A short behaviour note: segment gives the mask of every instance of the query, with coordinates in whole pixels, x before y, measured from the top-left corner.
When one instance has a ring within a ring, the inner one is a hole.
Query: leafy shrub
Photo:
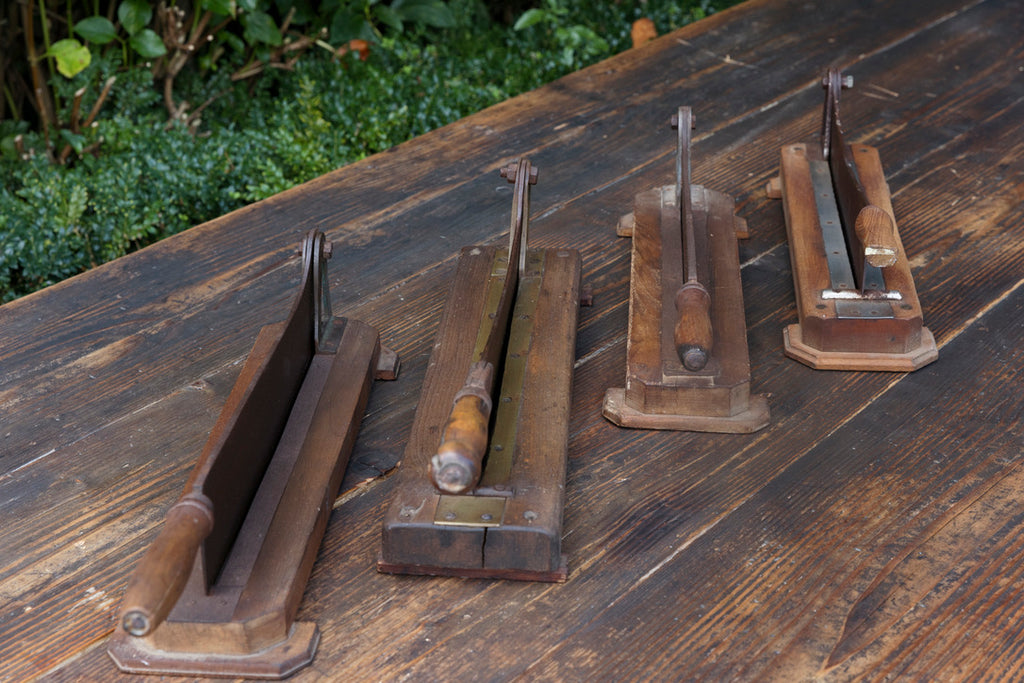
[[[632,20],[648,15],[663,32],[712,10],[707,0],[683,10],[672,0],[588,4],[564,8],[548,0],[539,9],[556,14],[558,26],[547,19],[516,29],[491,21],[481,0],[451,0],[446,4],[455,24],[444,29],[415,22],[414,13],[399,16],[403,31],[380,32],[374,22],[383,20],[378,3],[358,0],[363,23],[357,30],[372,32],[374,41],[364,62],[358,52],[332,49],[309,52],[289,69],[267,69],[259,80],[232,81],[233,68],[184,68],[174,82],[177,101],[196,103],[188,120],[168,119],[163,96],[147,68],[126,66],[123,48],[98,52],[72,80],[54,73],[49,84],[63,105],[61,120],[68,121],[76,90],[86,89],[79,106],[89,112],[112,75],[118,80],[102,104],[102,116],[76,132],[63,126],[56,135],[72,149],[65,166],[48,161],[46,134],[32,130],[26,121],[0,120],[0,301],[8,301],[165,237],[407,140],[558,77],[630,46],[629,30]],[[344,0],[320,3],[318,20],[335,22]],[[394,0],[389,8],[436,8],[439,4]],[[269,0],[239,0],[238,6],[271,9]],[[602,38],[581,48],[583,28]],[[294,2],[296,18],[306,5]],[[567,34],[558,27],[577,27]]]

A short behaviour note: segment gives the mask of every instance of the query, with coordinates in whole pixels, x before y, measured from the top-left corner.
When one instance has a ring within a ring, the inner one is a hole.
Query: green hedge
[[[103,107],[96,126],[77,136],[61,133],[78,151],[98,142],[96,153],[72,154],[67,164],[52,163],[39,151],[23,160],[14,150],[14,134],[23,133],[25,150],[43,150],[45,142],[23,122],[0,121],[0,240],[0,301],[8,301],[173,234],[431,130],[629,47],[630,24],[641,15],[651,17],[662,33],[713,10],[707,2],[610,2],[573,8],[558,0],[545,0],[532,24],[519,30],[491,21],[481,0],[452,0],[448,4],[457,20],[456,27],[440,30],[409,26],[401,33],[379,37],[364,62],[352,52],[340,58],[320,48],[304,54],[293,71],[270,70],[255,81],[232,83],[227,70],[182,73],[175,83],[177,97],[197,104],[215,97],[192,130],[180,123],[169,124],[159,91],[145,66],[122,69],[119,50],[99,55],[75,79],[52,82],[67,102],[73,89],[86,85],[94,100],[100,84],[115,73],[118,79]]]

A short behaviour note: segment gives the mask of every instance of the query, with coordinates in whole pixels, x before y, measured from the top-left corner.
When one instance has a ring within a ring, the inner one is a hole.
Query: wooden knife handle
[[[449,417],[445,425],[441,444],[430,463],[430,474],[435,487],[443,493],[458,494],[464,493],[476,486],[481,474],[483,459],[487,449],[492,402],[490,391],[493,381],[494,367],[487,361],[473,363],[465,384],[455,397]]]
[[[121,627],[132,636],[144,636],[149,634],[167,617],[185,587],[201,544],[213,528],[213,507],[211,501],[203,494],[191,493],[181,498],[168,512],[162,530],[147,551],[129,582],[122,606]]]
[[[678,318],[674,331],[674,340],[679,358],[687,370],[698,371],[704,368],[712,352],[713,335],[710,317],[710,296],[703,286],[695,282],[688,282],[677,291],[675,301]]]
[[[864,251],[864,258],[871,265],[877,267],[886,267],[895,264],[897,260],[898,249],[893,221],[889,214],[881,208],[869,204],[860,210],[855,221],[855,230]]]

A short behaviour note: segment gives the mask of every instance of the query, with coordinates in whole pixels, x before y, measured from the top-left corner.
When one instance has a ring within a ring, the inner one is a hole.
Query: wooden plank
[[[1024,380],[1021,332],[1024,328],[1024,288],[1019,288],[948,346],[950,360],[904,378],[804,454],[759,491],[699,535],[686,539],[655,568],[662,581],[647,575],[604,612],[546,653],[528,673],[543,679],[557,677],[574,651],[595,652],[602,643],[625,640],[634,645],[626,651],[604,648],[599,659],[579,663],[588,678],[629,679],[640,670],[658,679],[682,670],[694,678],[722,679],[772,677],[795,681],[822,675],[836,678],[897,676],[920,680],[952,675],[972,680],[992,671],[1019,672],[1017,630],[1024,603],[1012,583],[1020,573],[1022,519],[1016,511],[1024,485],[1020,445],[1024,430],[1015,389]],[[934,427],[938,411],[958,416],[962,428]],[[996,393],[979,414],[977,395]],[[965,644],[976,631],[986,642]]]
[[[533,220],[534,245],[579,247],[597,305],[580,311],[562,550],[570,557],[569,582],[561,586],[377,576],[379,519],[394,484],[386,475],[348,490],[333,515],[297,618],[317,620],[323,634],[318,658],[297,680],[369,672],[376,678],[592,678],[601,672],[658,674],[758,675],[956,677],[959,672],[1019,676],[1016,518],[1008,511],[1019,488],[1014,467],[1021,432],[1012,401],[1020,367],[1019,285],[1024,266],[1020,203],[1024,85],[1019,77],[1024,19],[1013,2],[845,3],[809,8],[794,2],[752,2],[413,142],[0,309],[0,405],[10,419],[1,430],[0,509],[7,521],[0,533],[0,677],[105,681],[114,671],[102,648],[127,574],[187,475],[257,330],[290,300],[298,236],[320,220],[339,246],[332,264],[336,311],[374,324],[404,358],[402,379],[375,387],[353,458],[387,473],[402,452],[459,245],[493,240],[504,228],[507,196],[494,191],[493,168],[527,151],[541,169]],[[698,101],[694,178],[736,197],[753,234],[740,246],[754,392],[770,392],[774,424],[754,437],[629,432],[628,438],[599,416],[603,391],[622,381],[630,245],[611,236],[636,191],[671,181],[671,150],[663,144],[665,112]],[[796,318],[780,207],[763,197],[764,182],[777,172],[779,147],[816,131],[822,94],[811,85],[827,63],[848,65],[864,95],[848,99],[843,118],[856,140],[879,147],[928,326],[944,348],[939,362],[909,377],[816,373],[782,357],[779,331]],[[876,444],[896,456],[870,459],[859,444]]]

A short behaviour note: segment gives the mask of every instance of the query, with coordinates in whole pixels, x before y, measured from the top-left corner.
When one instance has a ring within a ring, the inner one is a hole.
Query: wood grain
[[[1022,677],[1020,464],[1024,246],[1024,78],[1024,15],[1012,0],[847,0],[835,3],[753,0],[547,86],[0,309],[0,678],[90,681],[117,677],[103,650],[127,577],[187,478],[260,327],[283,318],[296,283],[297,240],[311,227],[323,227],[337,247],[331,265],[334,312],[373,324],[404,361],[399,381],[375,385],[350,467],[297,616],[322,628],[318,657],[295,680],[592,679],[1012,679]],[[532,246],[578,248],[596,305],[579,311],[562,545],[570,579],[561,586],[377,575],[380,518],[395,485],[390,475],[404,450],[459,247],[503,242],[509,196],[495,169],[525,154],[544,171],[533,196]],[[681,104],[695,108],[694,179],[734,197],[752,235],[739,244],[753,392],[771,394],[772,425],[753,435],[620,431],[601,417],[603,392],[623,381],[630,242],[614,237],[615,223],[638,191],[672,182],[672,151],[664,146],[664,122]],[[813,371],[783,356],[779,334],[796,316],[782,210],[762,189],[777,172],[781,145],[812,137],[820,122],[820,73],[832,63],[855,76],[856,96],[844,99],[843,119],[851,140],[878,148],[927,325],[941,348],[939,361],[910,375]]]

